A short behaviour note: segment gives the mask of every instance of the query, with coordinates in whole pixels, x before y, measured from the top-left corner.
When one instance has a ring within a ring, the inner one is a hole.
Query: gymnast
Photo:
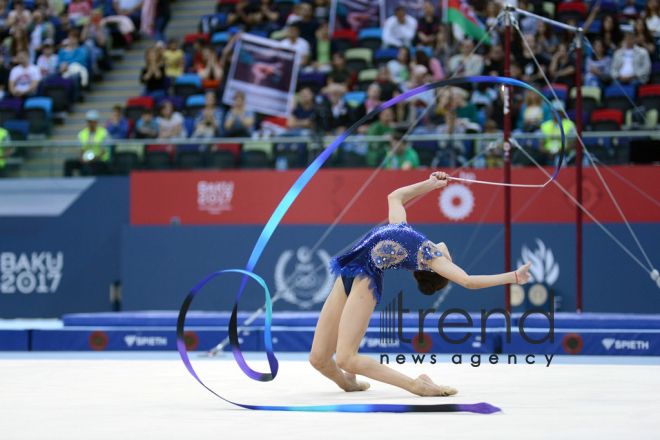
[[[434,244],[407,223],[404,204],[417,196],[446,186],[449,178],[445,172],[435,172],[425,181],[398,189],[388,195],[389,215],[389,224],[373,229],[350,251],[333,259],[330,265],[331,274],[338,276],[333,288],[324,305],[318,321],[309,359],[314,368],[333,381],[346,392],[363,391],[369,388],[369,383],[356,380],[357,374],[396,386],[421,396],[449,396],[458,392],[455,388],[436,384],[425,374],[413,379],[380,363],[374,358],[358,354],[358,349],[367,329],[373,311],[380,301],[382,295],[384,270],[402,268],[412,271],[421,293],[431,295],[442,289],[451,281],[469,289],[478,289],[507,284],[525,284],[530,278],[528,272],[531,262],[513,272],[495,275],[471,276],[453,263],[445,243]],[[336,351],[336,361],[332,358]]]

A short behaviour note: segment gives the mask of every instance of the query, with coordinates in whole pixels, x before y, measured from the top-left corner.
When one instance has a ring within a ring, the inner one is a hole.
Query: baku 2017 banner
[[[286,117],[291,113],[297,80],[297,75],[300,59],[300,54],[290,49],[281,47],[278,42],[270,39],[243,34],[236,44],[228,78],[222,101],[228,105],[233,105],[235,93],[242,92],[245,98],[245,107],[250,110],[264,114],[275,116]]]
[[[335,31],[342,30],[351,30],[358,32],[363,29],[372,28],[382,28],[385,19],[384,2],[381,0],[333,0],[331,6],[330,21],[329,25],[331,36]]]

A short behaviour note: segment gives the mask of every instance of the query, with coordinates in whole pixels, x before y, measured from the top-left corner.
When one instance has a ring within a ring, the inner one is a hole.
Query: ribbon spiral
[[[177,347],[182,360],[190,374],[203,386],[215,395],[228,403],[247,409],[274,411],[356,412],[360,413],[377,412],[399,413],[406,412],[453,412],[462,411],[486,414],[501,410],[487,403],[469,404],[405,405],[389,404],[366,404],[307,406],[271,406],[247,405],[233,402],[219,395],[202,382],[192,366],[186,350],[184,339],[184,327],[186,315],[193,300],[202,287],[213,278],[226,273],[241,273],[243,276],[232,312],[228,331],[233,354],[241,370],[249,377],[258,381],[271,381],[276,377],[278,370],[278,362],[273,351],[271,334],[272,306],[269,290],[264,280],[252,271],[256,265],[265,247],[285,214],[293,202],[314,175],[340,144],[360,126],[374,117],[381,111],[418,94],[442,87],[472,83],[495,83],[523,87],[540,95],[550,106],[557,120],[561,119],[549,100],[533,87],[516,79],[488,76],[476,76],[472,77],[453,78],[428,84],[408,91],[382,104],[354,124],[327,147],[305,170],[286,194],[265,226],[252,252],[245,270],[231,269],[216,272],[206,277],[196,284],[185,299],[180,311],[177,322]],[[247,364],[240,349],[237,328],[237,314],[240,297],[249,278],[253,278],[264,288],[266,303],[264,341],[270,372],[262,373],[252,370]],[[565,136],[562,124],[559,124],[561,135],[561,147],[558,164],[550,181],[555,179],[560,169],[564,154]]]

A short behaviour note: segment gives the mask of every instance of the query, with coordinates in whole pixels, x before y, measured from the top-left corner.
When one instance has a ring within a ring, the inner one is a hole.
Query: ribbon
[[[192,366],[185,347],[184,336],[185,317],[194,298],[204,285],[212,279],[222,274],[231,273],[239,273],[243,275],[230,320],[229,327],[229,337],[233,354],[241,370],[249,377],[258,381],[270,381],[276,377],[279,365],[273,351],[271,333],[272,307],[269,290],[264,280],[252,272],[272,235],[290,206],[306,185],[341,143],[359,127],[385,109],[414,96],[441,87],[471,83],[496,83],[526,88],[540,95],[550,106],[557,120],[562,121],[548,99],[530,85],[511,78],[483,76],[452,78],[422,86],[404,93],[384,103],[354,124],[327,147],[305,170],[286,194],[265,226],[250,256],[245,270],[237,269],[222,270],[209,275],[196,284],[185,299],[180,311],[177,322],[177,347],[182,360],[190,374],[203,386],[218,397],[227,402],[246,409],[276,411],[360,412],[387,412],[391,413],[414,412],[450,412],[465,411],[486,414],[501,410],[487,403],[469,404],[409,405],[377,404],[306,406],[270,406],[248,405],[233,402],[219,395],[202,382]],[[256,280],[264,289],[266,301],[264,341],[270,373],[262,373],[252,370],[247,364],[240,349],[237,328],[237,314],[240,297],[249,278]],[[562,125],[559,123],[562,143],[557,168],[549,181],[554,180],[560,170],[564,154],[565,136]]]

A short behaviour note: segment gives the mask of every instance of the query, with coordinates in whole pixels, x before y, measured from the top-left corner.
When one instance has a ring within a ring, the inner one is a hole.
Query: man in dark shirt
[[[330,84],[334,83],[343,85],[348,88],[349,88],[351,80],[351,76],[346,67],[346,62],[345,58],[343,54],[339,52],[332,54],[332,70],[327,78],[327,83]]]
[[[313,118],[315,113],[314,94],[310,88],[306,87],[301,89],[299,93],[300,103],[295,108],[292,114],[287,121],[287,125],[290,132],[297,133],[305,129],[310,130],[314,128],[314,123]]]
[[[300,30],[300,36],[311,44],[309,45],[314,47],[316,38],[315,37],[315,33],[319,25],[318,21],[314,18],[313,13],[313,9],[310,3],[301,3],[300,8],[302,16],[301,20],[297,22],[299,26]]]

